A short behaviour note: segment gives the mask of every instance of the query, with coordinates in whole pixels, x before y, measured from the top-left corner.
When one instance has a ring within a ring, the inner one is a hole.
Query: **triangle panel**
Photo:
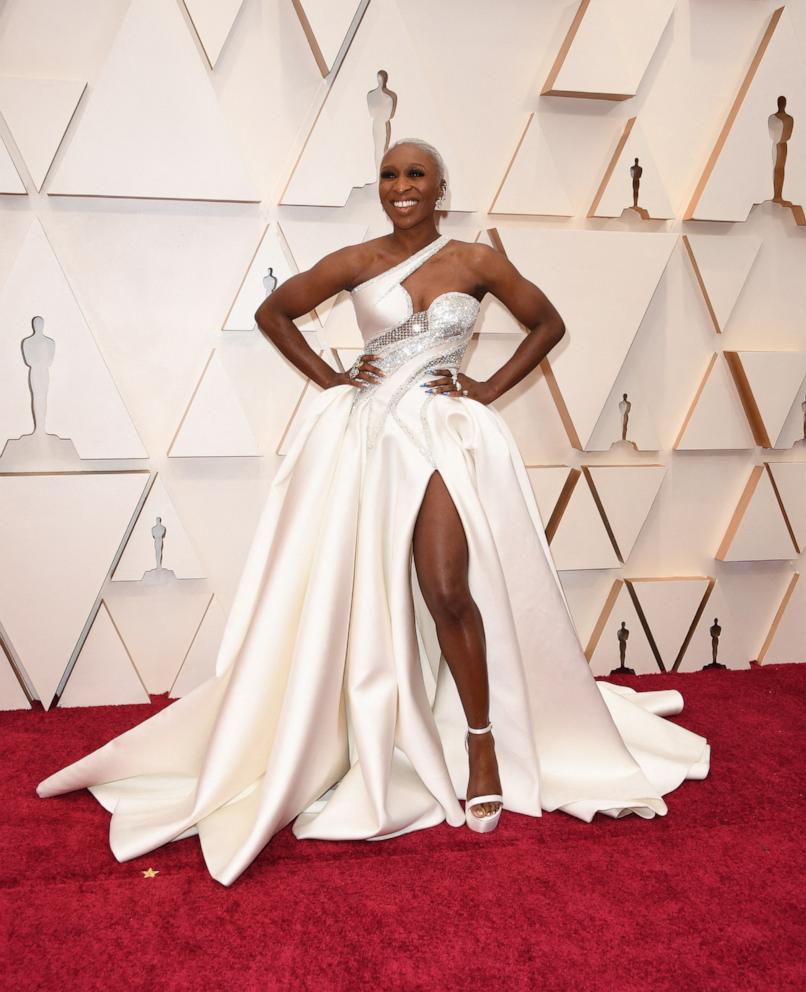
[[[0,545],[4,551],[0,567],[0,623],[7,632],[44,707],[48,708],[97,597],[148,479],[148,472],[83,473],[0,476]]]
[[[132,0],[73,136],[47,188],[50,194],[250,202],[257,202],[259,198],[241,160],[211,84],[177,4],[154,0]]]
[[[233,383],[213,349],[168,452],[170,457],[252,457],[261,455],[255,436]]]
[[[0,111],[10,130],[34,182],[36,190],[40,190],[83,94],[86,88],[86,82],[75,80],[0,76]]]
[[[139,677],[103,601],[59,699],[58,706],[63,707],[135,704],[150,702],[150,698]]]
[[[197,34],[207,57],[210,67],[214,69],[239,12],[243,4],[243,0],[183,0]]]

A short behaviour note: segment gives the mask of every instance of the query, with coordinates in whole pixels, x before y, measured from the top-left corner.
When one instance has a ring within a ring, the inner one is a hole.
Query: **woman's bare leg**
[[[489,721],[489,693],[484,626],[480,612],[471,595],[467,579],[468,551],[465,533],[457,510],[440,474],[435,471],[429,480],[415,526],[413,538],[413,554],[420,589],[435,623],[439,643],[457,687],[468,725],[477,728],[485,727]],[[492,733],[469,736],[469,777],[467,795],[500,794],[501,789]],[[494,802],[472,807],[477,816],[483,816],[494,812],[501,804]]]

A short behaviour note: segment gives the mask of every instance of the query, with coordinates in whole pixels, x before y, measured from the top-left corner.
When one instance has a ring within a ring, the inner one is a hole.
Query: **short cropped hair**
[[[421,139],[415,138],[401,138],[392,143],[386,151],[387,153],[398,145],[409,144],[419,147],[431,156],[436,164],[440,183],[444,180],[447,187],[446,169],[444,161],[439,151],[431,144]]]

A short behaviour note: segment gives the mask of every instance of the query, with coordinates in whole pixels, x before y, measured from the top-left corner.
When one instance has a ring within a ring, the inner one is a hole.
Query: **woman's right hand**
[[[351,368],[358,368],[357,374],[353,377],[349,376],[349,371],[334,373],[334,378],[327,388],[338,385],[346,384],[361,388],[368,384],[374,384],[386,374],[371,361],[377,359],[378,355],[365,353],[359,355]]]

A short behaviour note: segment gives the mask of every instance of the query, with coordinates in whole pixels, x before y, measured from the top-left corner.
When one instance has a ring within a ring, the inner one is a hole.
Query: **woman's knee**
[[[426,588],[422,588],[423,595],[430,612],[436,621],[457,622],[463,619],[473,607],[473,601],[466,580],[461,576],[449,577],[444,576],[428,584]]]
[[[431,614],[436,620],[457,621],[463,618],[474,605],[468,585],[468,549],[462,522],[450,495],[439,473],[435,471],[429,480],[415,526],[413,544],[414,559],[421,591]]]

